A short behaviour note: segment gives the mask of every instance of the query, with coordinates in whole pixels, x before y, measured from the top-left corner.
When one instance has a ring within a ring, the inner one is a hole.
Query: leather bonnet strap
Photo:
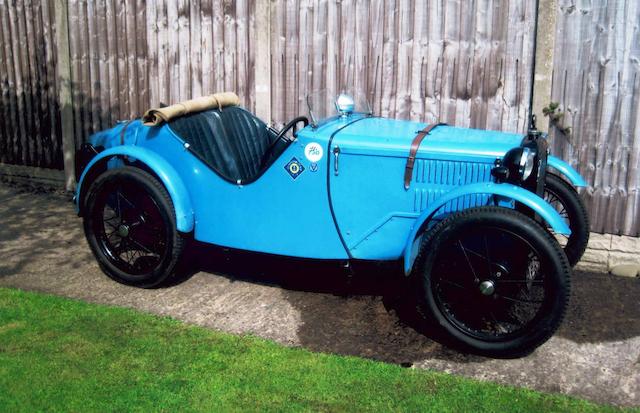
[[[410,153],[406,164],[404,178],[404,183],[405,191],[409,189],[413,171],[416,156],[419,148],[422,141],[432,130],[441,125],[445,125],[445,123],[432,123],[426,127],[422,130],[418,132],[411,144]]]

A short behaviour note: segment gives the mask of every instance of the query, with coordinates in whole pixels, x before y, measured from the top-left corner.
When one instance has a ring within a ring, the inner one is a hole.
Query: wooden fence
[[[275,120],[282,121],[305,111],[303,100],[309,90],[327,89],[333,96],[341,89],[351,88],[366,92],[376,114],[431,122],[437,119],[456,125],[522,132],[526,127],[531,71],[535,3],[529,0],[447,1],[308,1],[278,1],[271,13],[271,67],[272,109]]]
[[[564,115],[560,126],[571,128],[570,134],[565,136],[552,127],[553,151],[577,168],[590,184],[584,195],[592,218],[594,231],[638,236],[640,231],[640,3],[636,0],[602,1],[586,1],[564,0],[558,3],[555,42],[552,100],[559,102]]]
[[[61,133],[57,83],[53,1],[21,1],[11,2],[0,0],[0,91],[1,95],[0,108],[0,163],[59,169],[62,167]]]
[[[438,119],[455,125],[518,132],[526,130],[534,59],[535,2],[530,0],[353,0],[237,0],[0,0],[0,77],[2,96],[0,127],[0,163],[62,169],[64,147],[75,148],[94,131],[110,126],[117,120],[138,117],[147,107],[222,90],[236,90],[245,106],[276,124],[306,112],[304,99],[308,91],[326,89],[331,93],[347,88],[366,92],[378,115],[429,121]],[[552,83],[547,95],[560,102],[566,126],[573,126],[568,139],[551,129],[554,150],[577,167],[592,184],[585,192],[596,230],[636,235],[640,232],[638,159],[640,140],[637,126],[639,113],[639,9],[634,0],[601,1],[543,0],[541,7],[553,6],[555,23]],[[56,31],[56,21],[68,22],[68,30]],[[69,93],[69,106],[56,97]],[[66,42],[68,53],[61,53],[60,42]],[[68,107],[69,112],[60,119],[60,110]],[[62,135],[65,118],[70,126]]]
[[[253,14],[253,2],[247,0],[231,1],[178,1],[168,0],[148,1],[68,0],[69,36],[75,142],[80,144],[94,131],[110,126],[117,120],[138,117],[147,109],[160,103],[171,103],[222,90],[234,90],[241,96],[243,105],[253,108],[253,63],[251,21]]]

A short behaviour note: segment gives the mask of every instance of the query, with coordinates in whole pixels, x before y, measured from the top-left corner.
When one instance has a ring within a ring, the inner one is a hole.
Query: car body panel
[[[90,170],[101,161],[123,156],[142,162],[155,172],[167,190],[172,200],[176,216],[176,225],[178,230],[186,233],[191,232],[194,228],[194,211],[192,206],[188,189],[185,186],[181,177],[165,158],[155,152],[139,146],[125,145],[113,146],[103,151],[93,158],[83,172],[77,186],[76,193],[76,199],[82,199],[83,190],[85,190],[85,178]],[[77,202],[75,207],[79,210],[79,203]],[[116,166],[112,162],[111,166]]]
[[[548,167],[552,167],[558,171],[563,175],[568,178],[573,185],[577,187],[584,187],[588,186],[587,182],[584,179],[577,171],[564,161],[554,156],[549,155],[548,160]]]
[[[340,148],[338,174],[330,173],[331,195],[336,222],[352,258],[372,260],[394,260],[403,256],[407,237],[421,212],[451,190],[462,185],[491,181],[490,172],[495,160],[522,141],[522,135],[451,127],[445,125],[435,128],[423,142],[418,151],[413,177],[409,190],[404,189],[404,175],[407,158],[414,135],[427,125],[423,123],[380,118],[368,118],[355,123],[337,133],[333,138],[331,152],[335,147]],[[487,204],[489,195],[470,195],[447,208],[445,212],[449,213],[460,209]],[[331,158],[330,172],[334,169],[335,159]]]
[[[294,179],[285,169],[285,165],[294,158],[302,161],[304,157],[304,142],[299,140],[290,145],[268,170],[254,182],[246,185],[236,185],[223,179],[185,148],[183,141],[173,133],[167,125],[151,128],[140,125],[130,125],[130,138],[137,146],[124,145],[112,147],[101,153],[100,157],[122,154],[147,163],[135,150],[149,152],[165,160],[177,174],[173,179],[184,183],[189,199],[193,206],[195,223],[193,236],[196,240],[221,246],[275,254],[322,259],[344,259],[348,257],[335,228],[328,204],[326,182],[326,164],[318,162],[318,170],[311,173],[304,164],[305,171]],[[153,163],[149,165],[160,176]],[[95,144],[105,143],[96,139]],[[329,133],[332,125],[327,125]]]
[[[106,149],[90,162],[79,180],[76,199],[90,183],[84,182],[88,169],[109,158],[109,167],[118,167],[125,162],[142,162],[155,172],[167,188],[176,209],[178,228],[181,232],[192,232],[196,240],[225,247],[289,256],[322,259],[403,260],[406,267],[411,264],[411,252],[423,223],[437,210],[443,214],[475,206],[493,204],[493,193],[507,198],[499,200],[502,206],[513,207],[512,198],[527,205],[547,221],[556,232],[566,233],[556,213],[534,193],[512,185],[492,183],[491,171],[495,161],[522,141],[522,135],[445,126],[436,127],[419,148],[410,189],[405,190],[403,182],[406,161],[413,138],[427,124],[354,114],[336,117],[315,127],[307,126],[263,174],[250,184],[238,185],[223,179],[193,154],[168,125],[146,127],[136,120],[93,135],[90,143]],[[322,148],[319,158],[310,156],[306,151],[308,145]],[[302,173],[292,174],[289,168],[295,160]],[[339,147],[338,165],[333,151]],[[559,167],[572,173],[560,162]]]
[[[405,190],[403,181],[407,157],[413,136],[427,125],[420,123],[378,118],[367,118],[354,123],[336,133],[327,152],[339,147],[337,174],[335,171],[335,158],[331,156],[329,172],[331,199],[337,225],[351,257],[356,259],[379,260],[392,260],[404,257],[416,236],[414,229],[418,228],[439,209],[445,214],[476,206],[493,204],[492,195],[496,194],[521,202],[545,219],[556,232],[568,235],[570,231],[558,213],[538,196],[522,188],[513,185],[492,183],[491,170],[496,159],[522,141],[521,135],[444,126],[437,127],[423,142],[418,152],[412,181],[409,190]],[[305,132],[305,137],[314,135]],[[507,206],[514,207],[510,201]]]
[[[535,194],[523,188],[507,183],[482,182],[458,187],[448,192],[439,198],[427,208],[423,210],[420,216],[415,222],[406,241],[404,249],[403,260],[405,275],[410,273],[415,259],[417,255],[421,232],[424,224],[446,204],[470,196],[489,195],[502,197],[522,203],[539,215],[557,234],[570,235],[571,231],[563,218],[551,205]]]
[[[427,123],[375,117],[370,117],[345,128],[335,140],[335,144],[340,146],[343,153],[385,156],[398,156],[406,159],[413,139],[419,131],[426,127]],[[445,125],[440,125],[430,132],[428,138],[423,141],[419,149],[419,155],[427,157],[436,156],[440,159],[457,159],[461,156],[465,158],[472,157],[482,157],[494,159],[503,156],[505,152],[514,147],[519,145],[523,138],[522,134],[514,134],[476,129],[462,128]]]

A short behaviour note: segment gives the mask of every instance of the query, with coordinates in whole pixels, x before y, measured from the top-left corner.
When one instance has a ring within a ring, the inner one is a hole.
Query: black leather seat
[[[272,130],[261,120],[243,108],[234,106],[226,107],[221,110],[211,110],[195,113],[169,121],[169,126],[173,132],[190,145],[190,150],[211,168],[225,179],[235,183],[248,183],[257,179],[268,166],[268,161],[273,159],[273,156],[266,157],[267,151],[276,138],[276,133]]]

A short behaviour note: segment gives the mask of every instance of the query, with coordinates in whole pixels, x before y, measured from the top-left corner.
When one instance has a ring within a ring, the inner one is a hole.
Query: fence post
[[[255,19],[256,31],[255,48],[256,52],[254,69],[255,71],[255,95],[256,115],[262,119],[270,123],[272,121],[271,100],[271,43],[270,39],[271,27],[271,1],[263,0],[256,1],[256,10]]]
[[[538,23],[536,40],[535,69],[533,84],[533,112],[538,120],[537,124],[537,128],[544,132],[548,132],[549,121],[544,118],[542,109],[550,103],[551,99],[551,95],[554,60],[554,49],[556,30],[556,22],[557,0],[539,0],[538,7]]]
[[[72,104],[70,55],[69,40],[68,17],[68,0],[54,0],[56,39],[58,97],[59,101],[61,125],[63,158],[65,179],[65,189],[70,191],[74,189],[75,185],[75,167],[74,163],[75,145]]]

